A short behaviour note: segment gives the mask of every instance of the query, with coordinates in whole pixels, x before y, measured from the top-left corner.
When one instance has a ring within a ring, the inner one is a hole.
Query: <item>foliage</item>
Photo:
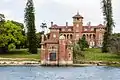
[[[14,45],[16,44],[20,44],[20,43],[25,41],[25,37],[22,35],[22,31],[21,27],[14,24],[10,21],[6,21],[0,25],[0,34],[1,32],[0,39],[0,47],[4,47],[12,45],[16,46]]]
[[[4,14],[0,14],[0,22],[4,22],[5,21],[5,17]]]
[[[79,45],[80,44],[74,44],[73,47],[73,61],[76,61],[78,58],[78,56],[84,57],[84,54],[83,54]]]
[[[104,19],[106,22],[105,33],[104,34],[103,45],[102,52],[108,52],[108,46],[110,43],[110,39],[112,34],[112,30],[114,26],[114,24],[112,12],[112,5],[111,0],[102,0],[102,6]]]
[[[12,49],[16,49],[16,45],[15,47],[14,43],[12,43],[8,45],[8,49],[11,50]]]
[[[109,45],[108,50],[112,53],[120,54],[120,37],[113,36],[110,40],[110,44]]]
[[[42,47],[40,46],[41,40],[42,36],[41,38],[42,33],[40,32],[38,33],[36,33],[37,41],[37,48],[38,48]]]
[[[25,15],[24,20],[25,18],[25,24],[27,28],[27,38],[28,44],[29,52],[33,54],[37,53],[37,41],[36,36],[35,32],[36,34],[35,24],[35,20],[34,9],[33,0],[27,0],[27,2],[25,10]]]
[[[45,32],[45,28],[47,28],[47,24],[46,23],[42,23],[40,27],[42,28],[42,32],[40,33],[44,34]]]
[[[22,27],[20,28],[24,29],[24,27],[23,23],[22,23],[15,21],[12,20],[11,22],[14,24],[17,24],[15,25]]]
[[[78,42],[78,43],[82,51],[84,51],[84,49],[89,47],[88,42],[86,40],[85,36],[82,36],[81,40],[80,38]]]
[[[116,61],[120,62],[120,56],[119,56],[115,54],[109,53],[103,54],[99,48],[89,48],[85,50],[84,53],[85,57],[83,58],[79,58],[77,59],[78,63],[80,61],[100,61],[111,62]],[[79,54],[78,57],[80,56]]]
[[[25,33],[24,24],[19,22],[15,21],[12,20],[11,22],[16,25],[21,27],[21,30],[22,34],[25,38],[26,39],[19,44],[15,44],[17,49],[24,48],[25,48],[27,44],[26,41],[27,43],[27,38]]]
[[[111,35],[114,37],[120,37],[120,33],[115,33]]]

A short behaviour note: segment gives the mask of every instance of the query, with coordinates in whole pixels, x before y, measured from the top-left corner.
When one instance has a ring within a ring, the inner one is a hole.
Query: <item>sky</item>
[[[83,16],[84,18],[84,25],[87,25],[88,22],[91,22],[91,25],[94,25],[103,24],[104,21],[101,6],[101,0],[33,0],[34,2],[35,11],[36,21],[35,19],[36,26],[36,30],[37,32],[41,31],[40,25],[42,24],[40,23],[47,23],[47,26],[50,27],[51,22],[55,22],[53,23],[59,25],[65,25],[67,21],[69,25],[72,25],[72,18],[79,10],[79,14]],[[27,0],[1,0],[0,3],[0,13],[3,13],[6,17],[7,20],[13,20],[24,23],[24,10],[26,3]],[[120,5],[120,0],[112,0],[113,10],[113,18],[115,23],[115,27],[113,32],[117,32],[116,33],[120,32],[120,15],[119,17],[120,11],[119,9]]]

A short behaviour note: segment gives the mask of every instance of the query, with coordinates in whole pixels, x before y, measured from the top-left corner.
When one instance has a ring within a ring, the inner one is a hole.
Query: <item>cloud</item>
[[[1,0],[4,2],[9,2],[13,0],[11,0]]]
[[[71,26],[72,24],[72,16],[76,14],[77,10],[84,18],[84,25],[86,25],[90,20],[92,26],[93,25],[98,25],[99,23],[103,23],[103,17],[100,0],[33,0],[34,2],[35,9],[36,21],[36,25],[37,31],[40,31],[39,25],[43,22],[46,22],[49,26],[51,21],[59,25],[65,25],[65,22],[68,21]],[[1,0],[0,5],[0,12],[4,13],[6,17],[6,19],[12,19],[17,21],[24,22],[24,10],[26,3],[27,0]],[[120,12],[119,9],[120,5],[120,1],[118,0],[112,0],[113,2],[113,14],[116,25],[116,27],[115,31],[119,32],[118,31],[120,30],[119,25],[120,27],[120,20],[119,16]]]

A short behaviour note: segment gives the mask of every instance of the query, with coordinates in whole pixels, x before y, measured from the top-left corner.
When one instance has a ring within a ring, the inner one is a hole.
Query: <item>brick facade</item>
[[[86,26],[83,26],[83,17],[78,13],[74,16],[73,17],[73,26],[68,26],[68,25],[67,21],[65,26],[59,26],[55,24],[52,23],[54,22],[51,22],[50,33],[46,35],[47,39],[45,41],[44,38],[46,36],[42,35],[41,52],[41,64],[46,65],[69,65],[73,63],[73,59],[72,52],[73,51],[71,46],[73,43],[78,41],[80,37],[81,38],[84,35],[85,36],[90,48],[93,47],[101,47],[102,45],[103,39],[103,35],[105,31],[105,26],[101,24],[100,24],[96,26],[91,26],[90,24]]]

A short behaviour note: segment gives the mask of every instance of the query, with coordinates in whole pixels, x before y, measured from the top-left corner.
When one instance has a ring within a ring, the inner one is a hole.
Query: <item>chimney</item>
[[[106,26],[106,21],[103,22],[104,26]]]
[[[51,28],[53,26],[53,22],[51,22]]]

